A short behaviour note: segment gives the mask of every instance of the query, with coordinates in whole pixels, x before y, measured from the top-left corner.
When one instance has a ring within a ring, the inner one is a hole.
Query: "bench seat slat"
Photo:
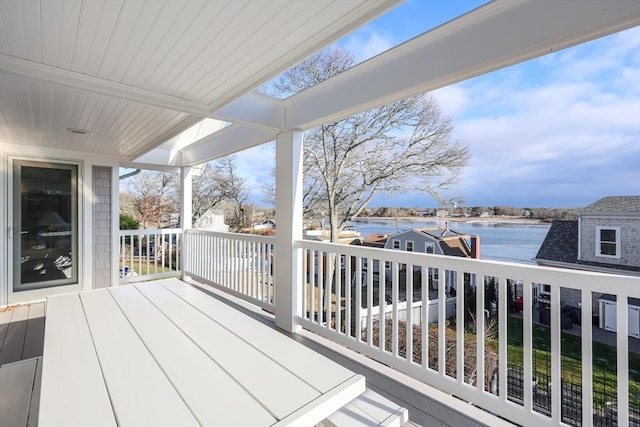
[[[67,425],[92,425],[115,426],[116,422],[114,417],[98,360],[93,348],[92,340],[79,297],[75,294],[73,297],[61,295],[47,298],[47,315],[44,348],[43,368],[41,390],[39,425],[43,427]],[[60,384],[66,384],[67,393],[57,393]]]

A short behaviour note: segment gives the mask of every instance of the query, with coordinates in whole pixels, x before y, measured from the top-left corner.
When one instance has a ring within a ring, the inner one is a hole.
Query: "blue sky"
[[[456,185],[444,194],[448,197],[461,196],[468,206],[583,207],[604,196],[640,194],[640,28],[635,28],[432,92],[444,113],[452,118],[455,127],[453,138],[465,142],[471,149],[471,159]],[[484,3],[468,0],[431,2],[410,0],[342,40],[339,44],[366,59]],[[272,179],[273,150],[268,145],[237,154],[237,163],[252,188],[260,189],[259,182]],[[425,194],[416,192],[402,195],[384,195],[375,199],[370,206],[436,206],[435,200]],[[254,202],[262,204],[262,196],[258,189],[250,196]]]

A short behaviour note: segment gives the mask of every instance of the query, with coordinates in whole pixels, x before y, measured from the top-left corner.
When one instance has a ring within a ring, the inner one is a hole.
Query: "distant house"
[[[253,224],[253,229],[256,230],[260,230],[275,229],[276,225],[275,221],[271,220],[266,220],[262,222],[257,224]]]
[[[222,210],[209,209],[201,216],[197,220],[195,226],[196,229],[201,229],[211,231],[228,232],[229,226],[224,223],[224,214]]]
[[[479,258],[480,254],[479,243],[479,238],[476,236],[471,236],[451,230],[447,226],[443,228],[416,228],[407,230],[391,235],[376,234],[369,236],[362,241],[362,245],[367,246],[432,254],[474,258]]]
[[[640,277],[640,196],[615,196],[603,198],[578,211],[578,220],[555,220],[552,225],[535,258],[538,265],[629,275]],[[598,315],[600,327],[615,332],[615,301],[605,294],[595,296],[591,313]],[[635,300],[629,303],[629,335],[640,338],[640,305]],[[580,295],[579,291],[561,289],[561,301],[564,306],[579,307]],[[547,285],[539,285],[535,296],[543,303],[548,302],[549,294]]]
[[[449,229],[448,225],[443,228],[416,228],[407,230],[391,235],[375,233],[358,242],[363,246],[430,254],[472,258],[479,258],[480,254],[479,237],[471,236]],[[454,295],[456,287],[455,271],[447,271],[443,273],[451,277],[446,282],[449,287],[446,291],[447,295]],[[437,289],[439,280],[438,272],[429,269],[429,283],[431,291]],[[385,266],[385,281],[389,283],[391,279],[390,272],[391,265],[387,262]],[[414,272],[415,289],[419,289],[420,279],[420,273]],[[379,264],[374,260],[373,271],[379,273]],[[401,286],[403,283],[403,274],[401,270]]]
[[[578,211],[578,220],[555,220],[534,260],[540,265],[640,276],[640,196],[619,196],[617,197],[605,197]]]

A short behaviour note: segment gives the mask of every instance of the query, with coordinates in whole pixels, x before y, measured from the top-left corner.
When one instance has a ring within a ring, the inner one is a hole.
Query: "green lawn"
[[[599,395],[603,392],[612,395],[617,395],[616,382],[617,348],[597,342],[592,342],[593,362],[594,397],[597,401]],[[581,383],[582,370],[581,359],[582,361],[581,337],[562,332],[561,337],[561,348],[562,356],[561,367],[563,379],[577,383]],[[542,378],[544,373],[550,373],[551,359],[550,328],[540,325],[534,324],[532,328],[533,338],[533,350],[535,362],[534,374]],[[509,316],[507,324],[508,350],[508,361],[522,366],[523,362],[523,356],[522,341],[523,337],[522,326],[522,319]],[[629,352],[629,388],[630,396],[640,395],[640,355]]]

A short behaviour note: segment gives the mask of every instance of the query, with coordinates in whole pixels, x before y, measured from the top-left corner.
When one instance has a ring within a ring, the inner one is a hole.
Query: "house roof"
[[[574,220],[554,220],[535,258],[535,259],[544,260],[567,263],[576,263],[578,256],[578,221]]]
[[[281,131],[309,128],[412,95],[423,93],[613,33],[639,25],[636,0],[573,2],[542,2],[535,0],[495,0],[433,29],[305,91],[283,100],[256,93],[255,89],[299,61],[316,52],[396,5],[400,0],[276,0],[267,2],[213,1],[130,2],[126,1],[51,0],[40,2],[6,1],[0,9],[0,95],[0,143],[30,146],[40,154],[52,149],[111,156],[122,166],[144,167],[148,165],[191,166],[273,140]],[[518,28],[517,37],[504,37]],[[438,67],[427,66],[437,57]],[[85,136],[73,132],[89,131]],[[433,7],[445,7],[436,1]]]
[[[535,258],[536,262],[541,265],[548,265],[559,266],[589,270],[615,270],[635,273],[640,272],[640,267],[619,265],[615,265],[604,263],[587,261],[578,259],[578,221],[574,220],[554,220]]]
[[[601,199],[578,211],[580,216],[589,216],[602,214],[627,215],[640,215],[640,196],[609,196]]]

